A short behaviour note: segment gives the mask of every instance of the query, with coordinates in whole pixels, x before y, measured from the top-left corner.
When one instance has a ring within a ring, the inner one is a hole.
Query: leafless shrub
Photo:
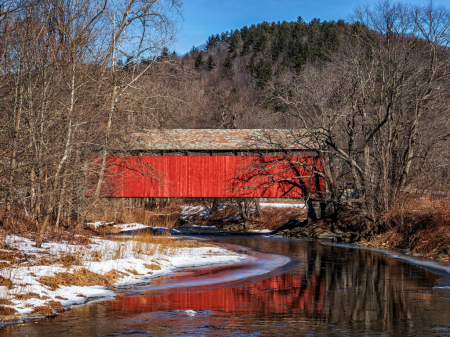
[[[258,228],[262,229],[266,229],[275,230],[281,227],[290,221],[294,221],[298,222],[302,221],[306,219],[306,210],[301,208],[293,207],[285,207],[281,208],[275,207],[268,207],[264,209],[264,213],[263,217],[259,219],[258,224]]]
[[[445,198],[439,198],[427,196],[422,196],[418,198],[406,197],[404,201],[390,211],[385,218],[386,224],[388,228],[386,232],[376,237],[368,243],[372,244],[383,245],[396,248],[407,249],[415,253],[428,257],[435,258],[443,256],[448,259],[450,243],[450,201]]]

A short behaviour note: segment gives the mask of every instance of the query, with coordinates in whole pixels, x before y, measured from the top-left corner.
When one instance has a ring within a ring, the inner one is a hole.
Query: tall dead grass
[[[104,200],[101,204],[97,205],[89,214],[88,221],[92,222],[97,221],[109,222],[118,224],[129,223],[139,223],[147,226],[156,227],[172,228],[177,224],[181,210],[181,206],[176,203],[169,204],[165,207],[157,212],[148,210],[142,207],[137,207],[131,204],[118,200]]]
[[[436,198],[428,196],[424,196],[416,198],[406,198],[403,203],[390,210],[386,217],[386,221],[387,231],[373,239],[370,243],[378,245],[382,245],[397,248],[408,249],[423,256],[433,258],[442,258],[447,259],[450,254],[450,200],[441,198]]]
[[[168,233],[156,236],[149,232],[144,232],[132,237],[131,245],[132,243],[132,249],[134,256],[141,259],[149,256],[153,256],[157,254],[168,255],[170,256],[176,253],[177,248],[175,242]]]
[[[145,259],[147,257],[157,255],[163,255],[172,256],[176,253],[178,249],[183,248],[210,247],[210,244],[192,240],[174,239],[168,232],[161,235],[155,235],[151,232],[141,232],[131,238],[131,242],[133,254],[137,258]]]
[[[170,229],[176,226],[179,220],[179,215],[181,211],[181,206],[176,203],[171,203],[157,212],[148,210],[142,207],[137,207],[126,202],[113,200],[104,200],[89,213],[88,222],[100,221],[113,224],[138,223],[152,227],[162,227]],[[97,228],[95,232],[110,233],[120,232],[120,230],[111,226],[102,226],[101,228]]]
[[[285,207],[281,208],[273,207],[267,207],[263,209],[263,216],[259,219],[259,223],[258,228],[263,229],[276,230],[284,225],[290,221],[301,221],[306,219],[307,214],[306,210],[301,208],[295,207]]]
[[[115,270],[112,270],[103,275],[90,271],[86,268],[82,268],[71,272],[64,272],[58,273],[53,276],[43,276],[37,281],[49,287],[50,289],[55,290],[61,286],[94,286],[99,285],[107,287],[113,284],[117,278],[123,277],[123,274]]]

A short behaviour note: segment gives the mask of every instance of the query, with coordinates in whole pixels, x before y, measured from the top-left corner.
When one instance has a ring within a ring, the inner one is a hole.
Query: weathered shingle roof
[[[310,150],[316,148],[315,143],[310,138],[306,136],[306,131],[299,129],[290,130],[278,129],[171,129],[167,130],[149,130],[145,132],[138,132],[130,135],[128,147],[134,150],[150,150],[165,151],[182,150],[186,151],[207,150],[272,150],[288,149],[293,150]]]

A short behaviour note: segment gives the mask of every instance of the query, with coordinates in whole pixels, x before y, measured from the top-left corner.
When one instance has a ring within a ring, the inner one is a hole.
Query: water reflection
[[[254,247],[266,252],[291,255],[300,259],[300,264],[294,269],[250,284],[246,282],[223,287],[203,287],[201,291],[185,288],[178,291],[166,290],[160,294],[120,297],[114,301],[79,308],[59,317],[21,326],[13,326],[1,331],[6,334],[35,336],[46,335],[61,335],[68,331],[74,336],[131,334],[138,335],[186,335],[190,336],[209,335],[320,335],[333,336],[373,335],[402,336],[450,336],[450,299],[432,288],[437,282],[438,276],[424,270],[370,251],[324,246],[315,242],[246,238],[223,238],[222,242]]]
[[[263,281],[258,282],[251,285],[237,288],[225,288],[215,289],[203,292],[187,293],[175,293],[160,295],[151,295],[131,297],[122,297],[118,301],[110,302],[106,309],[112,312],[118,311],[135,313],[142,312],[153,312],[171,310],[217,311],[228,313],[251,313],[258,316],[289,312],[294,310],[300,312],[309,317],[317,317],[321,314],[326,297],[325,282],[318,282],[314,275],[310,280],[291,274],[282,274]]]

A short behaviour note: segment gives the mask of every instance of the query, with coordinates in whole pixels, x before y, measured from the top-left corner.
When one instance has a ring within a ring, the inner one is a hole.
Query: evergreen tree
[[[166,60],[169,58],[169,49],[167,47],[163,47],[163,48],[160,55],[157,59],[157,61],[161,61]]]
[[[135,63],[135,60],[133,56],[128,56],[123,67],[124,70],[127,71],[131,71],[133,67],[133,63]]]
[[[217,45],[217,51],[220,58],[221,43],[227,43],[228,52],[227,59],[220,62],[227,74],[231,69],[232,61],[249,54],[254,54],[247,65],[248,71],[256,78],[258,85],[264,86],[268,78],[272,77],[272,65],[281,59],[283,71],[290,69],[300,71],[308,59],[315,58],[324,61],[330,61],[329,53],[338,51],[341,45],[342,35],[349,33],[354,26],[355,33],[364,27],[354,25],[350,27],[342,20],[337,23],[333,22],[321,22],[318,18],[307,23],[299,16],[296,22],[263,22],[256,25],[246,26],[239,30],[226,31],[208,38],[207,46]]]
[[[192,57],[199,52],[198,48],[194,46],[193,46],[189,52],[189,55]]]
[[[229,46],[229,52],[232,53],[237,51],[237,50],[240,46],[241,41],[241,37],[240,33],[236,30],[233,34],[230,39]]]
[[[162,57],[166,57],[169,56],[169,49],[167,47],[163,47],[162,52],[161,50],[161,55]]]
[[[259,63],[255,66],[256,73],[255,77],[257,81],[257,85],[262,88],[272,79],[272,66],[270,61],[266,61],[262,59],[260,59]]]
[[[253,77],[256,68],[255,61],[255,54],[253,54],[250,59],[249,62],[246,67],[250,72],[250,73]]]
[[[203,58],[203,53],[201,52],[197,55],[194,66],[195,69],[199,69],[204,63]]]
[[[249,43],[244,42],[243,47],[241,53],[242,56],[249,54],[251,52],[250,45]]]
[[[206,50],[208,51],[210,50],[217,45],[217,41],[215,36],[213,35],[209,37],[207,41]]]
[[[233,61],[229,54],[222,65],[223,66],[223,70],[222,72],[224,76],[230,79],[231,79],[234,74],[232,69],[233,65]]]
[[[269,34],[263,31],[265,30],[261,29],[260,29],[256,37],[255,38],[255,42],[253,47],[255,51],[260,52],[264,52],[267,46],[269,39]]]
[[[216,64],[213,59],[212,55],[209,55],[207,62],[207,70],[211,71],[212,70],[215,68]]]

